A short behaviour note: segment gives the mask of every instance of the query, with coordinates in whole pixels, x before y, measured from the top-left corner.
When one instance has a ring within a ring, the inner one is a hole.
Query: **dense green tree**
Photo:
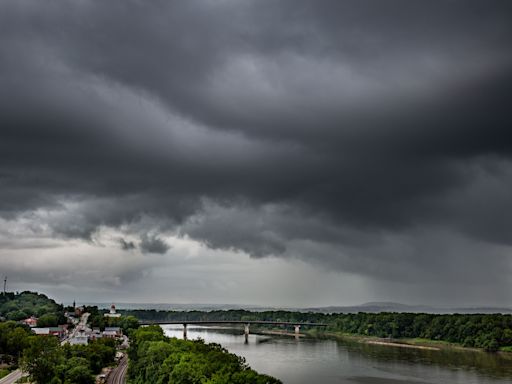
[[[91,371],[87,365],[76,365],[67,370],[66,374],[66,378],[63,384],[95,384],[95,379],[91,372]]]
[[[29,346],[24,350],[22,360],[22,367],[24,371],[28,372],[32,381],[39,384],[44,384],[49,383],[56,374],[56,369],[63,361],[64,355],[57,339],[51,336],[31,336],[29,342]]]
[[[58,316],[54,314],[50,313],[52,314],[45,314],[40,317],[37,322],[37,326],[40,327],[54,327],[58,325]]]
[[[160,384],[166,383],[181,384],[201,384],[205,383],[274,384],[281,383],[276,379],[265,375],[261,375],[249,368],[244,359],[232,354],[217,344],[206,344],[201,341],[190,341],[166,338],[160,327],[143,327],[133,332],[129,372],[131,384],[155,383]]]
[[[12,363],[16,364],[19,357],[24,349],[28,347],[30,332],[27,327],[16,323],[13,321],[9,321],[5,322],[0,322],[0,356],[2,361],[9,364]]]
[[[114,362],[116,350],[115,340],[111,339],[101,339],[90,342],[88,345],[76,345],[72,346],[67,344],[62,348],[66,359],[69,360],[75,358],[81,358],[89,362],[88,366],[93,373],[99,373],[103,367],[110,365]]]
[[[66,384],[85,384],[94,383],[93,373],[99,373],[103,367],[113,364],[115,356],[115,341],[104,339],[94,341],[87,345],[76,345],[74,346],[67,344],[61,347],[58,341],[55,337],[47,336],[26,336],[26,346],[23,351],[22,364],[22,368],[29,373],[32,381],[39,384],[45,383]],[[15,333],[12,337],[21,332],[14,329]],[[0,322],[0,331],[3,325]]]

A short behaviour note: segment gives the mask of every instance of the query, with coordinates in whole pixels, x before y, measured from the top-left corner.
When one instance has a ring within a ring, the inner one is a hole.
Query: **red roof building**
[[[25,324],[32,328],[37,326],[37,323],[38,319],[36,317],[32,316],[31,317],[21,321],[21,323]]]

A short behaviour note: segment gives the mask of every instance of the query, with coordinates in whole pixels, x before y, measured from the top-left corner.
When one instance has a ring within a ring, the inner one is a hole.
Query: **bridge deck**
[[[202,321],[184,320],[179,321],[140,321],[139,324],[144,325],[165,325],[163,324],[174,325],[178,324],[183,325],[183,324],[192,325],[198,325],[233,324],[246,324],[253,325],[251,324],[262,325],[270,325],[301,326],[305,326],[326,327],[328,324],[318,323],[292,322],[266,321],[252,321],[232,320]]]

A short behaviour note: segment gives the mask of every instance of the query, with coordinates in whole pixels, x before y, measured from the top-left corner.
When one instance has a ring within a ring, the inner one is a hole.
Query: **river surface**
[[[231,352],[246,358],[247,363],[255,370],[278,378],[286,384],[329,384],[333,383],[364,384],[492,384],[512,383],[512,357],[508,355],[479,352],[450,350],[437,351],[392,347],[326,339],[317,339],[259,335],[250,335],[246,345],[242,329],[232,329],[194,326],[188,325],[188,339],[200,338],[208,342],[219,343]],[[169,325],[162,325],[167,336],[183,338],[183,326]]]

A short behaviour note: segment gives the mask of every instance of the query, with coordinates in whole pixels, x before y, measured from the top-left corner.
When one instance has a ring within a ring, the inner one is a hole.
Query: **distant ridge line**
[[[480,313],[485,314],[499,313],[504,314],[512,314],[512,308],[502,307],[478,306],[448,307],[439,307],[424,305],[412,305],[389,302],[370,302],[359,305],[349,306],[296,307],[277,307],[250,305],[245,306],[240,304],[184,304],[162,303],[138,303],[116,302],[116,307],[121,310],[149,310],[172,311],[205,311],[228,310],[244,310],[257,312],[270,311],[281,311],[315,312],[322,313],[352,313],[365,312],[369,313],[390,312],[398,312],[421,313],[444,314],[458,313],[465,314],[476,314]],[[94,305],[101,309],[107,309],[111,307],[112,302],[104,303],[84,303],[84,305]]]

